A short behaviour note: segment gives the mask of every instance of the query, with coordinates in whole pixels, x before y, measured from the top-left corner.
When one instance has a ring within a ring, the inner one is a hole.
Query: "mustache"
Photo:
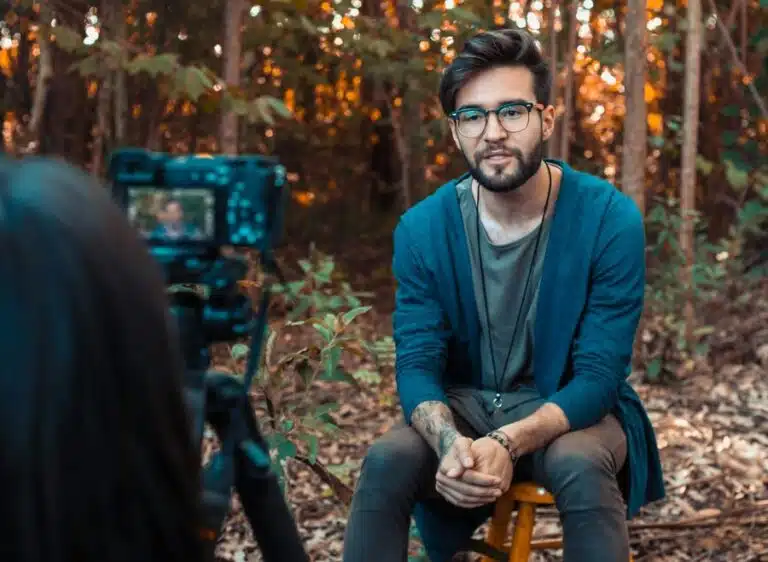
[[[512,156],[517,158],[521,161],[524,161],[524,156],[521,150],[516,148],[498,147],[490,147],[476,154],[477,161],[493,156],[503,155],[504,156]]]

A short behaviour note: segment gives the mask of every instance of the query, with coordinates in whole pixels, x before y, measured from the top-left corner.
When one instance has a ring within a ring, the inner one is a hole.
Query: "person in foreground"
[[[406,212],[395,229],[393,267],[398,289],[393,317],[398,391],[406,423],[387,432],[374,443],[366,455],[349,514],[344,551],[344,562],[405,561],[412,514],[431,562],[445,562],[467,548],[473,532],[492,514],[494,502],[514,480],[535,480],[553,493],[564,529],[564,557],[567,562],[626,562],[630,555],[626,520],[647,503],[664,497],[664,487],[654,432],[640,399],[627,382],[634,338],[643,305],[645,275],[643,219],[635,204],[606,181],[571,168],[566,162],[543,159],[543,147],[555,127],[555,110],[550,104],[550,70],[532,36],[518,29],[483,32],[470,39],[441,78],[440,97],[454,140],[470,169]]]
[[[109,191],[78,170],[55,160],[30,159],[19,162],[0,159],[0,390],[0,482],[4,483],[0,508],[0,560],[11,562],[55,562],[202,561],[203,548],[199,537],[200,461],[188,422],[182,387],[183,363],[176,330],[172,326],[162,275],[136,232],[109,197]]]

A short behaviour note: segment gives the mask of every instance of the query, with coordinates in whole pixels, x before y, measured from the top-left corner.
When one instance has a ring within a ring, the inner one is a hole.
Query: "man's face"
[[[165,216],[167,222],[173,225],[177,225],[181,223],[183,216],[183,210],[181,206],[178,202],[171,202],[166,208]]]
[[[451,120],[451,128],[454,140],[466,159],[471,173],[480,185],[490,190],[499,192],[510,191],[523,185],[539,168],[542,156],[541,145],[550,135],[554,121],[554,109],[550,106],[541,111],[535,108],[527,115],[527,108],[520,106],[511,106],[503,118],[509,129],[523,129],[510,132],[502,126],[499,115],[495,113],[488,114],[485,129],[481,135],[475,138],[462,135],[455,122]],[[495,67],[479,73],[464,85],[457,94],[456,109],[471,107],[494,110],[509,102],[538,102],[534,93],[534,78],[532,72],[524,67]],[[519,124],[510,126],[511,116],[520,120]]]

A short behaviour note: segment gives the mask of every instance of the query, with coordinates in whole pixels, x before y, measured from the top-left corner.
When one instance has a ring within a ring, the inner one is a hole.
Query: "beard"
[[[492,151],[497,149],[489,148],[475,154],[475,165],[463,153],[471,175],[481,186],[495,193],[506,193],[516,190],[526,183],[539,170],[542,160],[542,154],[543,141],[539,140],[532,150],[526,155],[518,148],[505,148],[504,153],[517,160],[518,166],[513,172],[505,173],[504,168],[510,164],[498,165],[488,164],[491,168],[491,172],[487,173],[480,168],[483,159]]]

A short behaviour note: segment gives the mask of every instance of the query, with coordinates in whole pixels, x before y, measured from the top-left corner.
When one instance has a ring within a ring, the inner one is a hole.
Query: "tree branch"
[[[737,68],[747,80],[747,87],[752,95],[761,112],[763,118],[768,119],[768,107],[760,95],[755,85],[753,80],[749,78],[749,74],[747,69],[742,62],[738,54],[737,50],[728,30],[720,18],[715,4],[714,0],[709,0],[709,6],[716,20],[718,28],[719,28],[732,56],[733,62]]]

